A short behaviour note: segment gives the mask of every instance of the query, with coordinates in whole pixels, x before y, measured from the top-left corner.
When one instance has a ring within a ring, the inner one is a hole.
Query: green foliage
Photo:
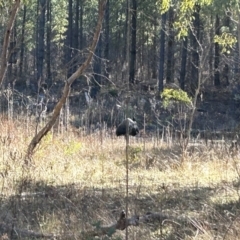
[[[130,161],[128,162],[133,163],[135,163],[139,161],[141,153],[142,153],[142,148],[140,147],[129,147],[129,159]]]
[[[74,141],[72,141],[68,143],[64,148],[64,154],[68,156],[72,156],[73,155],[79,151],[81,149],[82,145],[80,142]]]
[[[192,99],[188,96],[186,92],[180,89],[165,88],[162,93],[161,96],[163,100],[163,106],[166,108],[172,101],[181,103],[190,104],[192,103]]]
[[[177,8],[176,12],[178,12],[177,18],[174,23],[174,27],[177,31],[177,38],[179,39],[188,35],[188,31],[189,27],[192,23],[194,19],[193,14],[194,13],[196,9],[196,5],[201,6],[201,8],[205,6],[208,6],[213,3],[211,2],[214,0],[202,0],[200,1],[184,0],[177,4],[176,3],[176,8]]]
[[[214,43],[219,43],[219,46],[220,44],[222,48],[222,52],[230,53],[228,49],[233,47],[236,42],[237,42],[237,38],[230,33],[226,32],[224,32],[220,35],[215,35],[214,39]]]
[[[160,8],[160,13],[163,14],[168,11],[171,5],[171,0],[164,0],[160,1],[157,1],[157,6],[159,10]]]
[[[52,0],[52,7],[53,5],[52,12],[52,31],[55,33],[52,40],[54,42],[60,42],[58,41],[65,38],[64,33],[66,32],[67,28],[68,21],[67,20],[67,1],[59,0]]]

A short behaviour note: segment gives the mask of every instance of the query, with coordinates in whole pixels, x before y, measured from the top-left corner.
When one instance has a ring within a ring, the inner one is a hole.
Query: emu
[[[122,136],[122,135],[126,136],[127,132],[127,123],[128,125],[128,130],[129,130],[128,134],[131,136],[135,136],[139,133],[139,129],[137,123],[134,118],[132,119],[128,118],[124,120],[123,120],[121,124],[120,123],[116,130],[116,135],[118,136]]]

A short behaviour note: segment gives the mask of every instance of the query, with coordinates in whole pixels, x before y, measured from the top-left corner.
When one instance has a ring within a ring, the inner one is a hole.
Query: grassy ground
[[[92,229],[99,224],[110,224],[117,220],[122,209],[125,209],[126,182],[125,155],[125,139],[108,136],[105,132],[102,136],[99,132],[87,136],[75,130],[69,130],[61,134],[51,133],[46,136],[37,148],[29,167],[23,167],[25,153],[27,146],[34,134],[34,126],[28,122],[8,121],[1,119],[0,124],[0,187],[1,191],[0,222],[12,223],[19,228],[33,230],[39,232],[60,234],[63,239],[82,239],[80,233]],[[171,143],[167,144],[156,139],[131,138],[129,153],[129,216],[136,214],[142,215],[148,212],[163,212],[175,217],[175,221],[167,221],[163,224],[157,223],[151,223],[129,228],[129,239],[240,239],[239,199],[240,167],[239,155],[230,151],[227,145],[212,146],[198,145],[190,148],[187,154],[182,158],[181,150],[178,144]],[[104,239],[125,239],[125,231],[119,231],[112,236]],[[187,219],[188,223],[181,220]]]

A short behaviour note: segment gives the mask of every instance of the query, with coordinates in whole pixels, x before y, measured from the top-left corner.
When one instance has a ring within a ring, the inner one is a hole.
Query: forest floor
[[[97,132],[88,136],[75,129],[70,129],[61,133],[50,132],[37,148],[30,165],[24,167],[24,155],[30,141],[34,134],[34,125],[27,121],[13,121],[0,119],[0,184],[1,192],[0,221],[18,228],[46,234],[56,234],[61,239],[83,239],[80,234],[97,228],[102,224],[106,225],[116,222],[121,212],[126,206],[126,163],[125,138],[112,136],[105,132]],[[129,152],[129,182],[128,215],[143,215],[150,212],[161,212],[170,216],[175,216],[172,221],[156,222],[151,222],[128,228],[129,239],[208,239],[240,239],[240,156],[238,151],[231,150],[228,144],[208,145],[203,144],[191,145],[186,154],[182,154],[179,142],[171,141],[166,142],[160,139],[153,138],[131,137]],[[125,231],[119,231],[103,239],[125,239]],[[14,239],[14,237],[5,235],[0,239]],[[35,239],[31,237],[24,239]]]

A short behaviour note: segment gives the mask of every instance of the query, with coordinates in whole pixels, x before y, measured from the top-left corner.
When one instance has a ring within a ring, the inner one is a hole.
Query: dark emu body
[[[122,135],[126,136],[127,132],[127,121],[128,123],[129,136],[135,136],[139,133],[139,129],[137,124],[134,118],[133,120],[129,118],[128,118],[124,120],[123,120],[121,124],[119,124],[118,128],[117,126],[116,135],[118,136],[122,136]]]

